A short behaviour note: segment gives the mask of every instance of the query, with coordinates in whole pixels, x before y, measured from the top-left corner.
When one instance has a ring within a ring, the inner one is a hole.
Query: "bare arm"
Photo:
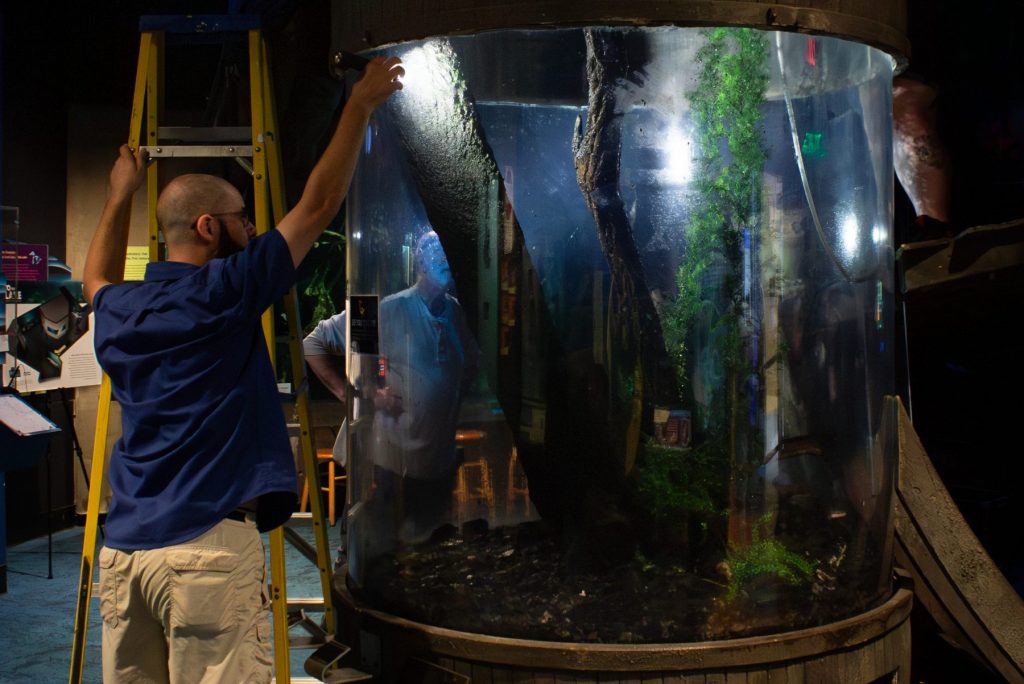
[[[121,282],[123,275],[133,195],[145,179],[148,153],[134,154],[127,145],[122,145],[110,174],[110,192],[89,248],[83,274],[83,290],[86,302],[91,305],[96,292],[107,284]]]
[[[346,399],[346,380],[339,367],[338,358],[327,354],[321,355],[306,356],[306,361],[309,367],[320,381],[344,404]]]
[[[397,77],[405,73],[397,57],[377,57],[367,65],[362,77],[355,85],[328,146],[311,173],[299,202],[280,222],[278,229],[288,244],[294,265],[298,266],[321,233],[338,212],[350,185],[370,115],[391,94],[403,86]]]

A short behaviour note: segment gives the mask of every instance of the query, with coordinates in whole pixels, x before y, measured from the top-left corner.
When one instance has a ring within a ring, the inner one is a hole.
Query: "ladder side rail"
[[[92,597],[92,588],[103,486],[106,479],[107,453],[107,438],[112,397],[112,386],[108,375],[103,372],[99,391],[85,526],[83,533],[83,544],[69,677],[69,684],[80,684],[83,676],[85,649],[88,630],[89,603]],[[147,134],[155,139],[158,121],[156,107],[160,99],[160,89],[150,81],[160,75],[164,43],[162,33],[142,32],[140,39],[140,47],[135,78],[128,141],[133,151],[137,151],[142,143],[143,119],[147,124]],[[152,194],[157,189],[157,169],[154,163],[147,171],[147,193]],[[150,204],[152,217],[150,222],[151,232],[155,231],[155,199]],[[153,260],[156,252],[151,234],[150,259]]]
[[[80,684],[82,680],[88,623],[89,605],[92,593],[92,580],[95,561],[99,511],[106,472],[106,442],[111,396],[111,385],[109,377],[104,373],[101,381],[97,417],[94,437],[86,519],[84,532],[71,660],[69,675],[69,684]]]
[[[148,61],[148,71],[146,99],[146,138],[148,143],[154,146],[158,144],[158,137],[159,124],[163,117],[164,95],[165,35],[161,32],[153,32]],[[147,201],[149,262],[160,261],[159,240],[156,209],[159,192],[159,163],[155,159],[149,166],[147,176]]]
[[[298,302],[298,290],[294,285],[283,299],[289,330],[289,347],[293,381],[296,394],[296,408],[300,425],[300,445],[307,484],[309,492],[320,492],[320,475],[312,439],[312,425],[305,363],[301,343],[302,324]],[[265,39],[260,40],[264,68],[262,72],[263,82],[260,91],[264,97],[264,121],[266,125],[264,136],[273,221],[276,227],[286,212],[286,201],[283,177],[283,166],[276,119],[276,105],[272,81],[272,71]],[[319,495],[310,497],[314,537],[317,554],[317,566],[321,584],[326,631],[333,636],[335,623],[331,588],[332,574],[331,551],[322,500]]]
[[[261,92],[264,81],[263,71],[265,67],[260,32],[252,29],[248,34],[249,74],[250,82],[252,147],[252,174],[254,186],[253,205],[257,235],[262,235],[270,228],[270,195],[264,132],[266,128],[264,101]],[[270,593],[274,644],[275,681],[281,684],[290,684],[290,646],[288,632],[289,626],[283,528],[276,528],[269,533],[269,553],[271,565]],[[276,367],[275,348],[272,313],[272,306],[262,315],[262,326],[272,365]]]

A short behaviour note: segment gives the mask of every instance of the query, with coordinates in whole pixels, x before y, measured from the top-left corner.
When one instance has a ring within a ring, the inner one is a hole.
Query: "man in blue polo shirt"
[[[96,314],[95,341],[97,355],[122,409],[123,435],[112,451],[109,473],[112,495],[99,560],[104,682],[270,682],[272,674],[263,546],[259,533],[286,522],[296,504],[295,470],[270,360],[260,325],[260,314],[294,283],[294,270],[339,209],[351,181],[370,113],[401,85],[398,58],[373,59],[354,88],[327,149],[311,173],[301,199],[273,230],[256,238],[240,193],[223,179],[197,174],[176,177],[160,194],[156,216],[167,246],[167,261],[149,264],[143,283],[122,283],[132,195],[145,179],[146,156],[122,147],[110,175],[111,190],[86,260],[83,289]]]

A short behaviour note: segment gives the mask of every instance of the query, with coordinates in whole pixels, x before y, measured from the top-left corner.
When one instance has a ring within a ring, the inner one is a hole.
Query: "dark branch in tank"
[[[600,244],[609,266],[612,294],[609,299],[618,305],[609,307],[609,328],[612,332],[612,353],[622,354],[622,375],[627,377],[637,369],[642,386],[634,388],[642,396],[646,412],[654,403],[669,404],[677,401],[676,382],[665,381],[674,374],[666,352],[661,322],[643,272],[640,256],[619,189],[622,114],[616,111],[616,90],[620,84],[632,78],[628,66],[624,33],[617,31],[588,30],[585,34],[587,49],[588,112],[585,131],[578,120],[573,142],[577,180],[585,201],[593,216]],[[634,397],[620,397],[624,402]]]

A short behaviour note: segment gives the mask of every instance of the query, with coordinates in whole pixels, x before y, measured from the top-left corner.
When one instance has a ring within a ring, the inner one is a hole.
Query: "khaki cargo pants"
[[[153,550],[121,551],[104,546],[99,553],[100,579],[100,612],[103,619],[102,655],[104,684],[213,684],[270,683],[272,676],[269,606],[265,580],[265,560],[263,543],[254,521],[224,520],[207,532],[186,543]]]

